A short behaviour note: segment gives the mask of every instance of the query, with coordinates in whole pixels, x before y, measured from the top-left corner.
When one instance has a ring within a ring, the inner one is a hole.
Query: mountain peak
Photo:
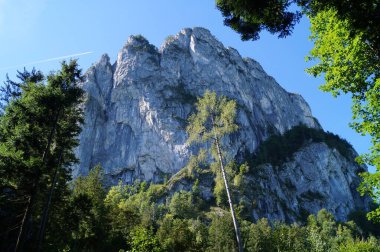
[[[140,35],[131,36],[119,53],[116,64],[111,68],[107,56],[102,56],[101,60],[91,69],[92,75],[82,84],[88,95],[84,103],[85,119],[77,154],[82,163],[74,167],[74,176],[85,174],[98,163],[103,166],[110,184],[116,184],[120,180],[125,183],[131,183],[137,179],[158,182],[177,173],[186,165],[191,155],[197,153],[200,146],[187,146],[186,141],[188,136],[185,130],[188,118],[194,110],[197,97],[202,96],[207,89],[234,100],[238,103],[237,120],[239,131],[223,140],[224,147],[229,158],[243,161],[246,154],[253,155],[264,141],[274,134],[280,135],[300,124],[319,131],[320,126],[314,118],[308,105],[301,96],[289,93],[264,71],[258,62],[252,59],[241,57],[237,50],[226,47],[205,28],[185,28],[174,36],[169,36],[159,50]],[[346,211],[335,209],[343,209],[343,204],[347,204],[349,210],[355,207],[357,193],[350,185],[359,179],[356,174],[357,164],[340,156],[335,155],[328,145],[318,145],[318,147],[301,149],[292,161],[282,165],[287,173],[296,171],[299,165],[303,166],[304,172],[313,170],[327,176],[302,182],[290,181],[294,184],[302,183],[298,193],[287,194],[292,199],[285,199],[287,206],[296,212],[301,210],[293,203],[301,201],[298,197],[309,190],[314,191],[325,179],[334,174],[343,174],[340,164],[344,164],[347,176],[337,176],[335,183],[342,185],[340,194],[323,194],[326,199],[321,204],[343,218]],[[281,198],[288,189],[283,189],[281,177],[267,175],[268,181],[259,181],[271,192]],[[277,218],[284,219],[284,212],[274,199],[263,197],[261,203],[278,210]],[[320,156],[321,162],[315,162],[315,153],[309,153],[317,149],[325,155]],[[275,172],[277,167],[265,166],[268,173]],[[300,203],[302,207],[311,208],[316,204]],[[259,215],[267,212],[260,209]],[[284,175],[288,179],[292,180],[292,176]],[[339,201],[333,197],[339,197],[344,199]],[[297,179],[303,179],[299,173]]]

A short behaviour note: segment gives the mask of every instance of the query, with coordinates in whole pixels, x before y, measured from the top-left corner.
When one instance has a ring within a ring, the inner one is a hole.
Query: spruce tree
[[[0,145],[1,205],[12,206],[13,213],[9,212],[4,214],[13,220],[4,227],[5,232],[0,235],[6,237],[8,246],[14,246],[16,251],[23,250],[39,250],[47,220],[48,212],[52,199],[50,195],[54,187],[60,188],[53,201],[60,201],[64,196],[70,176],[69,166],[77,161],[72,149],[78,145],[77,137],[80,131],[80,123],[82,119],[82,113],[79,105],[83,92],[77,84],[81,77],[81,73],[75,60],[68,63],[63,62],[61,70],[48,76],[45,84],[40,72],[24,73],[25,78],[21,78],[21,82],[16,85],[9,82],[16,91],[10,93],[10,99],[6,100],[4,112],[0,119]],[[6,222],[1,215],[0,223]],[[4,98],[8,93],[3,93]],[[17,201],[18,205],[12,204]]]

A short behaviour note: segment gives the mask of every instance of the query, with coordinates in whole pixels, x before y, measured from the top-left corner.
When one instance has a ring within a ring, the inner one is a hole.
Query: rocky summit
[[[185,166],[191,154],[196,152],[198,147],[186,145],[187,135],[185,130],[188,116],[194,111],[196,99],[209,89],[236,101],[238,105],[237,120],[240,130],[224,139],[223,145],[229,157],[241,160],[245,153],[255,153],[261,143],[274,134],[281,135],[298,125],[304,125],[310,128],[321,130],[319,123],[312,115],[309,106],[300,95],[287,92],[271,76],[267,75],[259,63],[252,59],[242,57],[235,49],[226,47],[204,28],[195,28],[181,30],[177,35],[168,37],[161,47],[157,48],[141,36],[131,36],[119,53],[116,62],[112,64],[106,54],[87,71],[85,80],[82,84],[86,97],[84,103],[85,121],[80,138],[80,145],[76,151],[80,163],[73,168],[73,177],[87,174],[90,169],[98,164],[102,165],[110,183],[115,184],[120,180],[125,183],[131,183],[136,179],[158,182],[175,174]],[[270,164],[264,164],[257,177],[251,176],[251,182],[255,184],[250,195],[255,199],[255,209],[251,211],[254,218],[267,217],[273,219],[294,220],[304,211],[315,213],[322,208],[329,210],[339,219],[344,220],[350,211],[365,207],[365,200],[359,197],[356,188],[360,181],[357,173],[365,168],[354,163],[355,150],[351,150],[351,154],[349,158],[327,144],[314,142],[305,145],[294,153],[292,158],[281,164],[277,168]],[[185,188],[189,186],[183,181],[177,180],[184,185],[177,185],[172,188]],[[205,192],[212,191],[205,182],[201,186]],[[256,197],[254,192],[261,192]]]

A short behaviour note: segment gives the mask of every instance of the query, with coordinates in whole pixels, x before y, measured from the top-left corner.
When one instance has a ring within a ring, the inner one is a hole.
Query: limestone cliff
[[[119,53],[116,62],[111,65],[109,57],[105,55],[87,71],[85,80],[82,85],[86,92],[86,99],[84,104],[85,122],[80,138],[81,143],[76,152],[81,163],[74,167],[74,176],[88,173],[89,168],[101,163],[112,184],[120,180],[126,183],[139,179],[156,182],[179,171],[186,163],[194,148],[186,145],[187,136],[185,131],[186,121],[193,110],[196,97],[200,96],[208,89],[237,101],[239,131],[225,140],[224,144],[230,157],[239,157],[243,153],[255,151],[261,142],[274,133],[283,133],[296,125],[303,124],[312,128],[320,128],[319,124],[312,116],[309,106],[300,95],[286,92],[272,77],[267,75],[258,62],[249,58],[242,58],[235,49],[225,47],[205,29],[201,28],[183,29],[176,35],[168,38],[159,49],[152,45],[142,36],[131,36]],[[301,209],[295,206],[304,202],[305,208],[322,207],[333,209],[335,214],[342,216],[362,203],[353,187],[359,182],[356,173],[357,165],[334,152],[324,144],[310,146],[299,151],[295,161],[284,164],[283,173],[275,173],[269,164],[264,170],[269,179],[261,182],[261,187],[275,197],[267,197],[258,202],[260,210],[252,213],[262,216],[269,212],[278,212],[274,217],[284,219],[284,208],[277,199],[282,199],[287,207],[297,212]],[[328,200],[321,200],[309,207],[306,199],[302,200],[302,194],[308,191],[315,192],[322,190],[321,195]],[[281,190],[286,180],[290,180],[296,193]]]

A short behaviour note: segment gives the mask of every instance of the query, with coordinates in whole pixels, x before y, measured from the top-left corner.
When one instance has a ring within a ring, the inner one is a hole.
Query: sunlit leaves
[[[236,131],[238,127],[235,123],[236,113],[236,102],[232,100],[228,100],[225,96],[217,97],[215,92],[206,91],[203,97],[197,100],[199,101],[196,103],[197,113],[190,116],[187,131],[189,135],[188,142],[190,144],[194,142],[204,142],[215,139],[216,137],[220,138],[225,135]]]
[[[371,153],[362,156],[357,160],[375,166],[378,174],[362,173],[364,181],[359,190],[363,193],[367,193],[377,201],[380,196],[377,192],[380,190],[380,181],[377,176],[380,171],[380,63],[379,56],[373,46],[364,38],[362,33],[357,32],[353,35],[351,30],[350,21],[339,19],[335,10],[331,10],[322,11],[310,17],[311,23],[311,39],[314,43],[314,47],[311,51],[308,60],[317,60],[317,64],[306,71],[315,76],[324,75],[325,82],[321,87],[322,91],[330,92],[335,96],[343,93],[351,95],[353,103],[352,108],[354,122],[351,125],[355,130],[363,135],[371,135],[372,145],[370,149]],[[380,209],[368,214],[372,218],[380,218]]]

